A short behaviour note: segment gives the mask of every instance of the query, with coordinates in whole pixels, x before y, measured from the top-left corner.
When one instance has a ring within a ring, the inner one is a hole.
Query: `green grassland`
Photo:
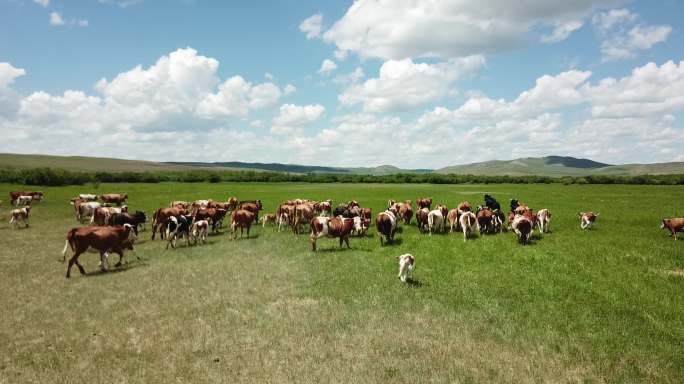
[[[97,191],[88,186],[43,188],[47,199],[33,208],[30,229],[12,230],[7,223],[8,206],[0,208],[0,299],[0,383],[31,383],[319,382],[324,383],[411,382],[681,382],[684,372],[684,241],[674,242],[659,226],[661,217],[683,216],[684,188],[672,186],[543,185],[433,185],[220,183],[216,184],[102,184]],[[68,201],[74,194],[85,193],[127,192],[130,208],[150,212],[175,200],[242,198],[263,200],[266,212],[272,212],[279,201],[291,198],[332,199],[336,202],[354,199],[378,212],[389,198],[402,200],[428,196],[451,207],[463,199],[478,204],[485,192],[493,194],[503,205],[515,197],[537,209],[548,208],[552,213],[552,232],[526,246],[518,245],[512,233],[477,237],[464,243],[461,234],[425,236],[413,225],[400,227],[395,244],[382,247],[373,227],[366,238],[351,238],[351,249],[340,249],[336,239],[320,239],[318,253],[311,252],[307,235],[256,226],[251,237],[231,241],[225,231],[210,237],[208,245],[165,250],[165,242],[150,239],[150,230],[141,233],[136,251],[127,253],[128,265],[100,274],[95,253],[81,256],[89,276],[81,276],[75,268],[70,280],[64,278],[66,266],[60,262],[66,231],[77,224]],[[408,252],[416,255],[415,283],[404,285],[398,280],[396,256]],[[594,230],[580,231],[576,215],[584,209],[602,213]],[[0,184],[0,195],[4,201],[8,191],[27,187]]]

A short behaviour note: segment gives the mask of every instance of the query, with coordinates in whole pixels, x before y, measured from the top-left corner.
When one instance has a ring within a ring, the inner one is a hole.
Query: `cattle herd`
[[[318,201],[303,199],[288,200],[279,204],[274,212],[259,216],[262,206],[261,200],[240,200],[231,196],[225,203],[209,199],[190,202],[175,201],[154,211],[151,224],[153,241],[157,234],[167,241],[166,248],[176,248],[178,239],[185,238],[187,246],[206,244],[208,233],[218,233],[226,216],[230,217],[230,234],[236,240],[239,228],[241,238],[246,233],[248,238],[252,224],[261,222],[264,227],[270,223],[277,226],[279,232],[289,227],[296,236],[308,226],[309,240],[312,250],[316,250],[317,240],[323,237],[338,238],[340,247],[346,245],[350,249],[349,236],[366,236],[373,216],[371,208],[364,208],[355,200],[333,206],[332,200]],[[540,237],[550,232],[551,212],[546,208],[535,211],[527,205],[511,198],[507,219],[497,199],[485,193],[483,204],[474,207],[466,200],[450,210],[443,204],[433,205],[432,197],[416,199],[415,213],[411,199],[401,202],[389,199],[386,209],[375,216],[375,225],[381,246],[394,242],[395,235],[400,224],[408,226],[414,217],[418,232],[429,234],[461,232],[465,243],[476,231],[480,234],[495,234],[511,230],[521,244],[528,244],[534,230],[538,231]],[[67,233],[63,254],[64,262],[69,248],[74,252],[68,263],[66,277],[70,277],[71,269],[75,263],[82,275],[86,273],[78,259],[87,250],[100,254],[100,269],[107,271],[109,253],[119,254],[118,267],[124,260],[124,249],[132,250],[140,230],[144,230],[148,216],[142,211],[130,211],[126,204],[128,198],[126,194],[111,193],[101,195],[81,194],[70,200],[77,222],[90,226],[72,228]],[[15,206],[10,213],[10,223],[15,229],[22,225],[29,228],[29,217],[33,204],[44,200],[44,194],[39,191],[10,192],[10,203]],[[405,283],[415,265],[415,257],[409,253],[399,256],[399,278]],[[684,229],[684,218],[662,219],[661,228],[667,229],[675,240]],[[597,220],[599,213],[579,212],[580,229],[590,229]]]

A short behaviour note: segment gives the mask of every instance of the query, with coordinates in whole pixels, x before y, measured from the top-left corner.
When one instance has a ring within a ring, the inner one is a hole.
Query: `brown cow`
[[[255,216],[255,220],[258,220],[259,211],[262,210],[262,205],[261,200],[251,200],[247,201],[242,201],[238,204],[237,209],[241,209],[246,210],[252,212]]]
[[[321,216],[327,216],[331,214],[332,210],[332,200],[328,199],[330,200],[323,201],[319,203],[318,204],[318,211]]]
[[[429,208],[425,207],[424,208],[420,208],[416,213],[416,217],[417,225],[419,229],[420,232],[424,232],[428,230],[429,230],[428,225],[428,218],[430,210]]]
[[[191,205],[192,204],[186,201],[172,201],[169,207],[172,208],[180,208],[188,210]]]
[[[403,220],[405,224],[409,225],[411,220],[413,216],[413,212],[412,207],[410,201],[409,202],[399,203],[398,210],[398,219],[402,219]]]
[[[155,212],[153,216],[152,227],[152,235],[151,239],[155,239],[156,232],[159,230],[161,239],[165,238],[164,237],[164,230],[170,217],[174,216],[178,216],[187,214],[187,210],[181,208],[175,207],[170,208],[158,208]]]
[[[677,239],[677,232],[684,232],[684,218],[671,218],[662,220],[661,229],[667,228],[671,232],[670,234],[671,238],[673,235],[675,242]]]
[[[447,220],[449,223],[450,228],[449,232],[452,233],[455,227],[457,231],[459,227],[459,217],[458,210],[459,209],[455,208],[449,211],[447,215]]]
[[[462,201],[464,202],[460,202],[457,206],[457,210],[459,214],[459,216],[465,212],[467,212],[471,211],[471,206],[469,202],[467,201]]]
[[[103,203],[110,203],[115,204],[119,206],[123,203],[125,203],[128,197],[127,194],[118,194],[114,193],[116,194],[104,194],[100,196],[100,200],[101,199]]]
[[[9,191],[10,199],[10,205],[14,205],[19,196],[31,196],[33,200],[37,201],[41,201],[43,199],[44,195],[42,191],[11,191],[10,193]]]
[[[282,203],[284,204],[279,205],[276,211],[276,215],[278,224],[278,233],[282,230],[283,225],[287,224],[292,226],[294,223],[295,205],[287,203]]]
[[[217,232],[219,227],[228,211],[222,208],[206,208],[197,210],[193,215],[193,222],[200,220],[206,220],[211,223],[212,228],[212,232]]]
[[[372,209],[370,208],[361,208],[360,214],[360,218],[361,217],[365,219],[370,220],[372,216]]]
[[[477,220],[480,230],[480,235],[487,233],[492,233],[495,231],[494,224],[494,213],[487,207],[479,206],[477,212]]]
[[[349,240],[349,236],[354,226],[354,220],[350,218],[336,217],[331,218],[323,217],[316,217],[311,220],[310,225],[311,228],[310,239],[313,251],[316,251],[316,245],[317,239],[324,236],[335,237],[339,238],[340,247],[342,247],[343,241],[350,249]]]
[[[131,225],[127,224],[121,227],[93,227],[73,228],[67,233],[66,242],[63,252],[63,260],[65,260],[69,245],[74,253],[70,259],[67,268],[66,277],[69,278],[72,266],[76,264],[82,276],[86,274],[85,270],[82,265],[78,262],[78,257],[90,248],[97,250],[100,254],[101,268],[105,272],[107,268],[107,253],[111,251],[119,255],[119,260],[117,266],[121,265],[124,258],[123,249],[128,249],[133,250],[133,244],[135,240]]]
[[[388,210],[379,213],[376,218],[376,228],[379,234],[380,241],[382,246],[384,245],[383,236],[384,236],[387,243],[389,243],[393,241],[397,226],[398,219],[392,211]]]
[[[100,226],[111,225],[111,221],[114,215],[122,213],[127,213],[128,209],[125,205],[121,208],[107,207],[99,207],[95,209],[91,218],[90,225],[95,225]]]
[[[416,200],[416,202],[418,209],[426,208],[431,209],[432,199],[433,198],[420,198]]]
[[[241,231],[240,236],[242,237],[244,228],[247,232],[247,237],[249,237],[250,228],[252,223],[255,219],[255,214],[248,210],[244,209],[239,209],[232,212],[231,219],[231,229],[233,233],[233,239],[237,239],[237,228],[240,228]]]

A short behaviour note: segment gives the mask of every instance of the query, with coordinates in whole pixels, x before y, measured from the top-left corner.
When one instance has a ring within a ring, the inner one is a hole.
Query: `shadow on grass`
[[[136,262],[128,262],[118,267],[114,266],[105,271],[98,269],[90,272],[86,272],[85,276],[90,277],[94,277],[105,276],[110,274],[114,274],[124,272],[134,268],[143,267],[147,267],[148,265],[147,263],[141,260],[137,260]]]
[[[394,238],[394,239],[388,242],[389,241],[384,241],[384,246],[398,246],[402,244],[403,242],[404,241],[400,238]]]
[[[423,286],[423,284],[421,281],[412,279],[407,279],[406,283],[406,286],[413,288],[419,288]]]

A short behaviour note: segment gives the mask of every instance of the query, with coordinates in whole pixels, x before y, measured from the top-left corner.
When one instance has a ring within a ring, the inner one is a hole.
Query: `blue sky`
[[[586,157],[610,163],[683,161],[684,58],[680,46],[684,3],[678,1],[530,0],[518,5],[508,1],[314,1],[213,2],[200,0],[102,0],[98,1],[0,0],[0,134],[7,138],[1,152],[102,156],[165,161],[263,161],[345,166],[397,165],[403,167],[439,167],[468,162],[554,154]]]

